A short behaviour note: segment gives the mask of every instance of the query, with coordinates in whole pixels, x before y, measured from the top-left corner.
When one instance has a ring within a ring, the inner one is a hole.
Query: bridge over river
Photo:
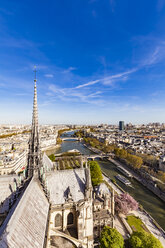
[[[107,155],[103,154],[86,155],[82,154],[76,155],[72,154],[74,155],[69,155],[69,151],[68,153],[65,157],[65,155],[62,154],[64,153],[55,154],[55,159],[57,162],[60,158],[60,161],[63,157],[64,158],[66,159],[72,157],[70,156],[74,156],[78,159],[80,159],[84,162],[88,160],[99,160],[110,159],[111,157]],[[77,151],[75,151],[70,151],[70,153],[73,153]]]
[[[97,155],[82,155],[82,158],[85,160],[100,160],[109,159],[109,156],[96,154]]]

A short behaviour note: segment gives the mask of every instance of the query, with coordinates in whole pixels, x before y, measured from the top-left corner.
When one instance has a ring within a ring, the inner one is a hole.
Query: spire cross
[[[36,76],[36,71],[37,73],[36,66],[34,66],[34,82],[36,82],[37,81]]]

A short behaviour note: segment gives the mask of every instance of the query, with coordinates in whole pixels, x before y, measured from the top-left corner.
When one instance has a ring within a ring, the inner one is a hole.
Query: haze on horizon
[[[165,112],[165,37],[165,0],[146,1],[140,0],[131,1],[107,0],[68,0],[60,1],[11,1],[1,1],[0,14],[0,94],[0,123],[19,124],[30,124],[32,116],[33,88],[34,82],[33,66],[37,64],[37,78],[39,117],[40,124],[93,124],[100,123],[117,124],[119,120],[123,120],[127,123],[135,123],[164,122]]]

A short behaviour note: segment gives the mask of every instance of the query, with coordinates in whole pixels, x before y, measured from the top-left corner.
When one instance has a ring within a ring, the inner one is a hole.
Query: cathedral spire
[[[39,133],[38,120],[38,116],[37,97],[37,90],[36,81],[37,83],[36,74],[36,66],[34,69],[34,95],[33,106],[32,123],[31,136],[30,134],[29,145],[28,161],[27,168],[27,177],[32,177],[34,174],[34,172],[38,172],[40,167],[40,161],[41,156],[39,142]]]
[[[37,80],[36,78],[36,74],[37,70],[36,72],[36,67],[34,67],[34,74],[35,72],[34,77],[34,85],[35,83],[34,88],[34,95],[33,108],[33,112],[32,123],[32,127],[33,127],[35,126],[38,130],[38,114],[37,99],[37,88],[36,84]]]

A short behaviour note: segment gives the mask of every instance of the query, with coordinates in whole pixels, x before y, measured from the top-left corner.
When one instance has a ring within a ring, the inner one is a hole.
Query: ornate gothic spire
[[[34,95],[33,108],[33,112],[32,123],[32,127],[35,126],[38,130],[38,114],[37,99],[37,91],[36,84],[37,80],[36,77],[36,67],[34,71],[35,75],[34,82],[35,83],[34,88]]]
[[[37,97],[37,92],[36,81],[37,83],[36,74],[36,66],[34,72],[35,73],[34,82],[34,94],[33,109],[32,122],[32,126],[31,135],[29,141],[29,151],[28,156],[27,173],[27,177],[32,177],[34,174],[34,172],[38,172],[40,167],[41,156],[39,142],[39,133],[38,120],[38,116]]]

